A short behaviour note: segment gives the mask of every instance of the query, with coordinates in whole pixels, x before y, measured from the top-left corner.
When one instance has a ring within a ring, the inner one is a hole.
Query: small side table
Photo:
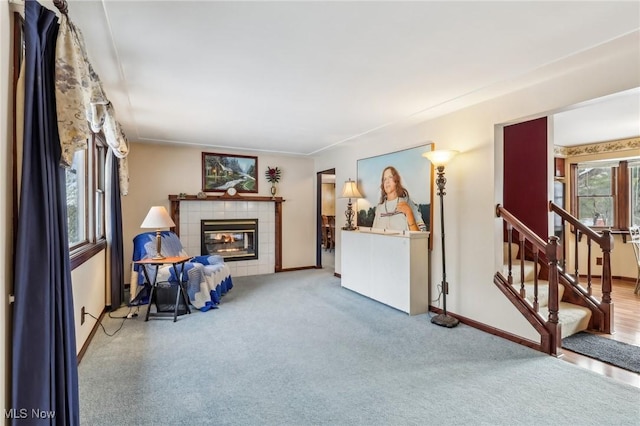
[[[174,270],[175,275],[178,281],[178,288],[176,296],[176,299],[173,322],[177,321],[178,310],[181,298],[184,303],[189,314],[191,313],[187,294],[182,282],[184,269],[184,264],[192,258],[190,257],[179,256],[177,257],[168,257],[161,259],[153,259],[149,258],[133,262],[142,266],[143,273],[145,278],[151,287],[149,299],[149,303],[145,319],[145,321],[148,321],[150,315],[151,305],[154,301],[154,295],[157,288],[157,278],[159,266],[169,264],[171,264]],[[152,279],[150,279],[147,267],[150,266],[156,266]]]

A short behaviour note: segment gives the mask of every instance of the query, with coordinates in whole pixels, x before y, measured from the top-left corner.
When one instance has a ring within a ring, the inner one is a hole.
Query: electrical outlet
[[[85,321],[85,317],[86,313],[85,311],[85,307],[83,306],[81,309],[81,320],[80,324],[83,325]]]
[[[601,257],[596,257],[596,265],[598,266],[602,266],[603,262],[603,258]]]

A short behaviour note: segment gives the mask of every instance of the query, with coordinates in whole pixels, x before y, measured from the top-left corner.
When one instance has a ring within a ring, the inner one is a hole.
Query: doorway
[[[326,268],[335,272],[335,202],[336,198],[335,179],[335,169],[329,169],[317,173],[317,199],[316,204],[317,208],[316,229],[316,268]],[[333,230],[330,226],[333,225]]]
[[[567,194],[564,159],[554,158],[553,148],[574,148],[581,145],[586,146],[597,143],[588,139],[582,139],[583,143],[571,142],[567,136],[563,139],[557,136],[570,134],[567,129],[577,126],[588,126],[589,123],[580,123],[576,120],[564,122],[557,119],[559,112],[548,116],[504,127],[503,138],[503,202],[505,207],[526,225],[532,229],[545,241],[549,235],[564,237],[562,229],[556,215],[550,216],[547,206],[549,198],[565,209],[567,204]],[[609,377],[615,377],[633,381],[633,374],[598,361],[565,349],[563,359]],[[629,316],[622,316],[617,308],[613,313],[611,320],[617,334],[604,336],[624,343],[637,344],[638,321],[628,321]],[[624,307],[632,293],[632,288],[626,277],[613,275],[612,284],[612,298],[617,305]],[[601,301],[602,293],[600,286],[596,285],[593,289],[593,297]],[[566,110],[578,116],[579,108]],[[526,197],[521,196],[524,187],[526,191]],[[603,137],[605,142],[611,137]],[[597,120],[598,124],[604,120]]]
[[[547,163],[548,155],[548,132],[547,117],[540,118],[503,127],[503,151],[504,155],[503,174],[503,206],[513,214],[541,238],[547,240],[549,233],[548,220],[549,216],[547,207],[549,198],[549,180]]]

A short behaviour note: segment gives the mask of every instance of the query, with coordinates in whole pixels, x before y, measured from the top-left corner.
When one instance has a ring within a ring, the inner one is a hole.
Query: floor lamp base
[[[459,323],[458,319],[448,315],[444,314],[439,314],[431,318],[431,322],[434,324],[445,327],[450,328],[456,327]]]

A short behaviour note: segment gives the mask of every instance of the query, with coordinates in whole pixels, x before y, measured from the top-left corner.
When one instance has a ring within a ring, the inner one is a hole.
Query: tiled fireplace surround
[[[179,225],[175,228],[188,255],[201,255],[201,220],[235,219],[258,218],[258,259],[226,262],[230,269],[232,276],[242,276],[266,274],[277,272],[281,269],[280,238],[281,222],[280,211],[282,199],[278,197],[274,200],[269,197],[235,197],[209,196],[205,199],[199,199],[193,196],[181,199],[176,196],[169,196],[171,203],[171,214],[175,223]]]

